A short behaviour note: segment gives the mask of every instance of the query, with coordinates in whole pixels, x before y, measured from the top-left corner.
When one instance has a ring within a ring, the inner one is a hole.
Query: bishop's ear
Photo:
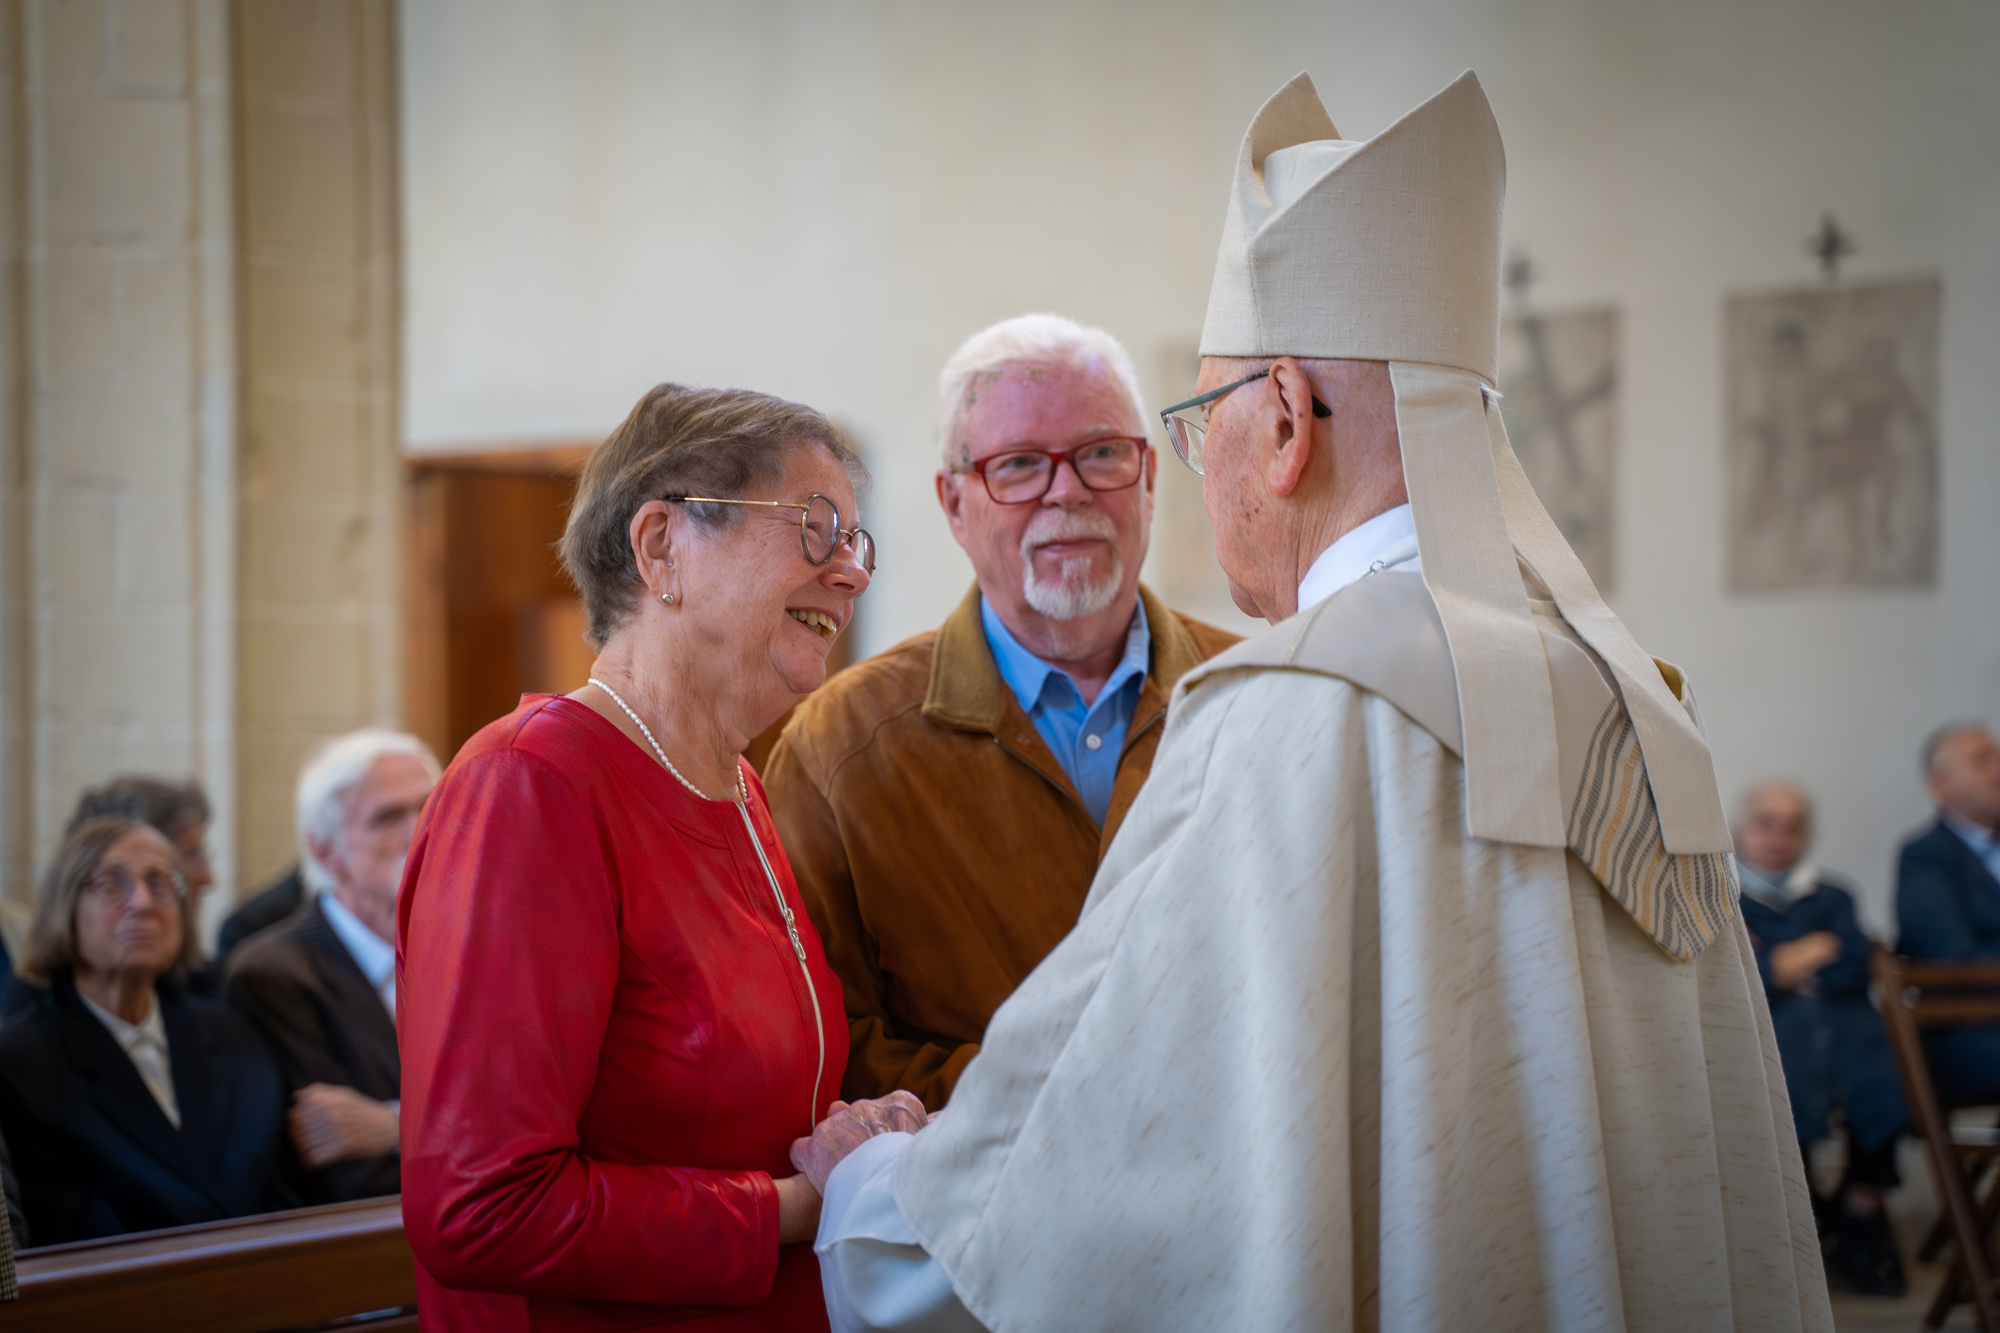
[[[1267,485],[1274,496],[1287,496],[1294,492],[1303,480],[1310,465],[1316,434],[1314,428],[1316,399],[1312,385],[1303,368],[1294,357],[1280,357],[1271,367],[1270,380],[1278,414],[1276,447],[1267,464]]]

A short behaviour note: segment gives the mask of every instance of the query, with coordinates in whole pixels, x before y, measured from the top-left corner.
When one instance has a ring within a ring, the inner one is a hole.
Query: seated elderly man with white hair
[[[415,736],[373,727],[336,737],[309,756],[297,784],[296,815],[302,872],[309,896],[290,916],[248,938],[229,958],[225,999],[259,1026],[273,1045],[293,1097],[292,1132],[307,1166],[320,1173],[320,1194],[329,1202],[399,1193],[398,1145],[401,1071],[395,1024],[394,940],[397,892],[419,812],[441,773],[435,755]]]
[[[1814,819],[1812,800],[1802,788],[1783,779],[1760,782],[1745,795],[1733,830],[1744,920],[1765,989],[1801,1148],[1829,1136],[1838,1113],[1847,1145],[1845,1173],[1832,1200],[1814,1200],[1822,1231],[1833,1235],[1826,1258],[1829,1283],[1864,1294],[1899,1295],[1907,1285],[1881,1196],[1900,1183],[1896,1160],[1898,1140],[1909,1130],[1909,1117],[1884,1022],[1869,996],[1874,940],[1862,930],[1852,892],[1810,859]]]

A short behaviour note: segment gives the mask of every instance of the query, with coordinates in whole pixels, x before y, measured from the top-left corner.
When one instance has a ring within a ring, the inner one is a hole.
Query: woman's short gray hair
[[[334,886],[334,875],[312,850],[313,839],[339,847],[343,843],[348,796],[381,756],[404,753],[420,761],[435,782],[441,771],[437,758],[423,741],[410,734],[383,728],[366,728],[333,737],[311,753],[302,767],[295,792],[295,824],[303,881],[312,892],[327,892]]]
[[[641,584],[628,532],[634,514],[648,502],[677,494],[740,498],[750,489],[780,480],[793,453],[817,445],[844,467],[858,494],[866,483],[866,469],[840,430],[818,410],[769,395],[738,389],[695,389],[665,382],[648,391],[614,433],[592,453],[584,469],[560,545],[561,562],[584,599],[589,644],[600,651],[614,629],[632,612]],[[683,508],[706,531],[724,531],[741,522],[741,506],[688,504]]]
[[[1132,359],[1126,349],[1107,331],[1052,314],[1026,314],[999,322],[969,337],[951,357],[940,374],[941,452],[947,470],[970,462],[969,452],[960,436],[965,414],[977,400],[980,381],[1009,365],[1030,362],[1066,364],[1111,373],[1129,399],[1141,433],[1145,433],[1146,406]]]

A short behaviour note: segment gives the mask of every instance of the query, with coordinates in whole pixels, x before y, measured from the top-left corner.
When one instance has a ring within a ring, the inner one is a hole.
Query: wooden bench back
[[[18,1329],[44,1333],[121,1328],[216,1333],[256,1333],[276,1329],[303,1329],[374,1312],[407,1311],[362,1325],[369,1329],[414,1328],[416,1295],[413,1260],[403,1229],[399,1199],[391,1197],[23,1251],[16,1255],[20,1300],[0,1305],[0,1333]]]

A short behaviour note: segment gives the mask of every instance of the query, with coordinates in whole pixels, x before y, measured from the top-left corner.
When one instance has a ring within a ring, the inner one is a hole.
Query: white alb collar
[[[1376,569],[1420,570],[1412,510],[1407,502],[1370,519],[1343,535],[1317,557],[1298,587],[1298,610],[1303,611],[1333,595]]]

